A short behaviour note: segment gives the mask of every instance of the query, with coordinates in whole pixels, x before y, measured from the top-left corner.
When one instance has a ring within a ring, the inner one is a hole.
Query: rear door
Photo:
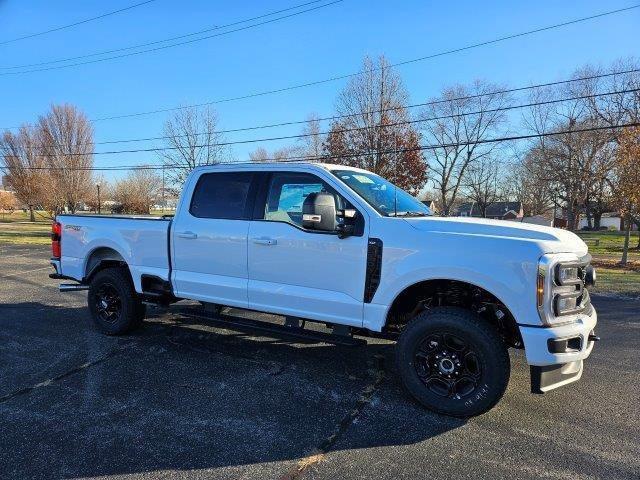
[[[364,219],[357,235],[340,239],[336,233],[313,231],[302,227],[302,206],[305,198],[311,193],[325,191],[335,194],[340,208],[354,208],[326,182],[314,174],[299,172],[275,172],[268,175],[256,202],[254,217],[249,230],[248,254],[249,266],[249,308],[305,318],[356,326],[362,326],[363,298],[366,264],[367,238],[365,234]]]
[[[249,219],[252,211],[256,185],[256,173],[241,172],[204,172],[197,180],[190,202],[185,202],[177,213],[172,230],[173,276],[172,280],[176,296],[180,297],[245,308],[248,306],[247,293],[248,272],[247,267],[247,238],[249,226]]]

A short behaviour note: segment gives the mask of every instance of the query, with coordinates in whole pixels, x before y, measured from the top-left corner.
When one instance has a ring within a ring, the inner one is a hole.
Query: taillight
[[[55,258],[61,258],[61,239],[62,227],[59,222],[54,222],[52,225],[52,232],[51,236],[52,242],[52,256]]]

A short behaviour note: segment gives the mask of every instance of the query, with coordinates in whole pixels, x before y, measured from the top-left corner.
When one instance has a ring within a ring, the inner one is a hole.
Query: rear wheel
[[[510,373],[510,362],[507,348],[493,327],[470,311],[452,307],[442,307],[426,311],[412,320],[401,334],[396,347],[396,362],[403,385],[416,400],[426,407],[439,413],[459,417],[470,417],[486,412],[498,402],[506,390]]]
[[[146,312],[146,307],[142,303],[134,288],[129,272],[126,268],[118,267],[111,267],[98,272],[91,282],[88,294],[88,304],[94,323],[100,331],[108,335],[118,335],[130,332],[141,325]]]

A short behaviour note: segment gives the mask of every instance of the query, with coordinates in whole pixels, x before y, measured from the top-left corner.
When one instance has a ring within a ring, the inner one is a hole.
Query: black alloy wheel
[[[118,335],[130,332],[141,325],[145,315],[146,309],[135,289],[129,272],[126,267],[111,267],[98,271],[91,280],[87,300],[94,324],[102,332],[108,335]]]
[[[460,399],[472,395],[479,385],[482,369],[477,354],[469,344],[457,336],[447,333],[436,333],[424,339],[418,346],[414,355],[414,365],[419,378],[429,390],[437,395],[447,398]]]
[[[113,285],[108,283],[101,284],[96,293],[94,301],[97,314],[101,320],[110,323],[118,322],[117,321],[122,312],[122,303],[119,297],[119,293]]]
[[[481,414],[495,406],[506,390],[510,374],[510,361],[507,347],[493,324],[471,311],[455,307],[438,307],[426,310],[410,320],[400,335],[396,347],[396,366],[404,387],[420,404],[433,411],[447,415],[465,418]]]

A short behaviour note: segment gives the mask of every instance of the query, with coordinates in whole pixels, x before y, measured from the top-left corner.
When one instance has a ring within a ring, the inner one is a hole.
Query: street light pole
[[[97,192],[98,208],[98,214],[101,214],[101,210],[100,191],[100,184],[98,183],[96,183]]]

